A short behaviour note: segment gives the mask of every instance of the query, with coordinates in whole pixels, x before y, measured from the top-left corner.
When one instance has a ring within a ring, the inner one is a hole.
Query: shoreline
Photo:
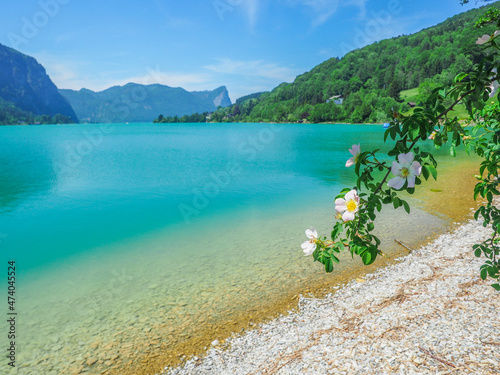
[[[194,357],[181,366],[173,369],[166,368],[161,374],[175,375],[188,374],[290,374],[301,373],[320,374],[420,373],[424,374],[445,371],[468,374],[500,374],[500,363],[496,353],[500,340],[500,324],[494,319],[500,309],[500,299],[491,285],[491,280],[481,281],[478,270],[484,259],[474,257],[471,245],[488,236],[489,228],[483,228],[481,223],[470,220],[448,233],[442,234],[428,244],[401,258],[399,262],[352,281],[323,298],[308,298],[300,296],[298,311],[292,311],[241,335],[234,335],[222,345],[216,341],[202,359]]]
[[[247,332],[251,331],[257,326],[271,322],[283,315],[293,314],[297,310],[300,293],[315,298],[323,298],[333,291],[357,278],[363,278],[365,274],[378,272],[377,270],[386,268],[396,264],[400,259],[408,254],[408,249],[400,245],[395,245],[400,249],[394,255],[381,258],[369,266],[360,266],[349,270],[337,271],[328,282],[314,281],[310,284],[294,290],[290,290],[286,297],[277,301],[264,301],[261,305],[260,311],[252,310],[251,314],[242,315],[235,319],[228,320],[223,324],[218,324],[197,333],[196,337],[187,340],[173,350],[170,348],[162,353],[159,357],[153,358],[149,356],[142,358],[142,366],[127,369],[130,373],[151,374],[157,374],[160,369],[181,367],[188,359],[206,356],[211,347],[211,343],[215,340],[223,343],[235,335],[243,335]],[[457,159],[453,163],[461,162],[462,173],[457,173],[457,169],[453,167],[443,169],[437,181],[430,180],[425,183],[426,188],[421,191],[421,195],[414,204],[424,211],[437,217],[445,218],[447,224],[435,233],[428,233],[416,242],[407,242],[405,236],[393,238],[401,240],[413,249],[418,249],[431,243],[441,236],[454,231],[469,220],[472,216],[471,211],[476,208],[479,202],[475,202],[470,194],[475,183],[473,173],[478,169],[475,161],[470,161],[465,164]],[[429,189],[442,189],[441,193],[432,193]],[[311,261],[310,267],[318,267],[318,264]],[[460,204],[450,204],[450,201],[460,202]],[[469,175],[469,178],[464,179],[464,174]]]

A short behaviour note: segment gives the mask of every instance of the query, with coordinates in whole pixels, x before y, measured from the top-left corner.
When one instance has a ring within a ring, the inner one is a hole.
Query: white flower
[[[357,193],[354,189],[346,193],[344,198],[339,198],[335,200],[335,208],[337,212],[342,213],[342,218],[344,222],[354,220],[355,216],[359,209],[360,199]]]
[[[500,34],[500,30],[496,30],[492,35],[485,34],[481,37],[477,39],[476,44],[481,45],[482,45],[493,40],[495,38]]]
[[[317,246],[315,242],[318,236],[317,230],[313,227],[311,227],[305,231],[306,235],[309,239],[309,241],[305,241],[301,246],[306,257],[307,256],[312,255]]]
[[[481,45],[482,45],[490,41],[491,37],[490,35],[486,34],[483,35],[483,36],[477,39],[476,44]]]
[[[391,171],[394,176],[397,176],[388,181],[388,186],[397,190],[402,188],[407,180],[408,184],[408,188],[413,188],[415,185],[415,177],[420,176],[422,167],[418,161],[414,161],[414,154],[410,152],[406,154],[399,154],[398,159],[399,163],[394,160]]]
[[[349,151],[353,156],[349,159],[348,159],[346,163],[346,167],[349,167],[356,164],[358,158],[361,151],[360,150],[360,144],[356,145],[352,145],[352,149],[349,150]]]

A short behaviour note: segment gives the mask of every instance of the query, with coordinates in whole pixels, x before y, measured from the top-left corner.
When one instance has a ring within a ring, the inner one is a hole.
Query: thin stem
[[[386,181],[389,176],[389,175],[391,172],[391,168],[387,167],[389,169],[386,174],[382,181],[381,181],[379,185],[373,194],[374,195],[376,195],[381,189],[383,185]]]
[[[376,165],[374,166],[380,167],[380,166],[386,169],[390,169],[391,168],[387,166],[375,159],[375,161],[372,161],[366,160],[366,163],[369,164]]]
[[[463,94],[447,109],[439,115],[438,116],[436,119],[438,120],[444,116],[454,108],[461,100],[475,91],[475,89],[471,89]]]

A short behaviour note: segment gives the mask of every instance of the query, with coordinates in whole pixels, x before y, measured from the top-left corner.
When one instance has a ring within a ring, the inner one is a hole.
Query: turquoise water
[[[15,250],[15,256],[22,265],[22,273],[87,252],[91,248],[111,244],[174,226],[199,225],[207,220],[252,209],[271,210],[272,206],[282,206],[311,195],[317,197],[318,192],[330,194],[353,175],[343,167],[347,147],[357,140],[361,129],[368,139],[379,140],[383,131],[378,127],[315,126],[287,126],[286,131],[282,125],[126,125],[104,125],[28,127],[4,127],[0,129],[0,225],[4,234],[3,247]]]
[[[69,373],[75,369],[90,373],[119,366],[176,343],[180,335],[196,335],[196,324],[212,325],[246,311],[259,309],[259,304],[287,294],[287,289],[301,291],[315,281],[328,279],[319,265],[302,256],[300,245],[305,239],[304,230],[314,224],[322,235],[328,235],[333,219],[333,198],[342,187],[354,185],[354,170],[345,168],[351,145],[360,142],[363,148],[384,148],[382,126],[329,125],[217,124],[115,124],[109,125],[33,126],[0,127],[0,243],[3,265],[9,260],[16,260],[18,280],[17,309],[22,314],[19,352],[20,374]],[[411,217],[398,211],[380,222],[381,234],[394,238],[393,224],[396,220],[407,242],[420,240],[422,229],[431,231],[443,225],[444,220],[417,210]],[[343,269],[360,265],[346,260]],[[129,352],[122,352],[129,342],[132,346]],[[159,342],[152,348],[147,342]]]

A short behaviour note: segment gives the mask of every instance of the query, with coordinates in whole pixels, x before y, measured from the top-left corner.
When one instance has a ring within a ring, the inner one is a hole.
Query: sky
[[[379,40],[413,33],[441,22],[456,14],[485,4],[481,0],[462,6],[458,0],[178,0],[34,0],[14,1],[3,1],[0,14],[0,43],[33,57],[42,64],[53,81],[60,88],[79,90],[85,88],[97,91],[131,82],[143,84],[162,84],[194,91],[211,90],[223,85],[227,87],[232,100],[251,93],[270,90],[283,82],[292,82],[296,76],[333,57],[342,57],[349,51]]]

